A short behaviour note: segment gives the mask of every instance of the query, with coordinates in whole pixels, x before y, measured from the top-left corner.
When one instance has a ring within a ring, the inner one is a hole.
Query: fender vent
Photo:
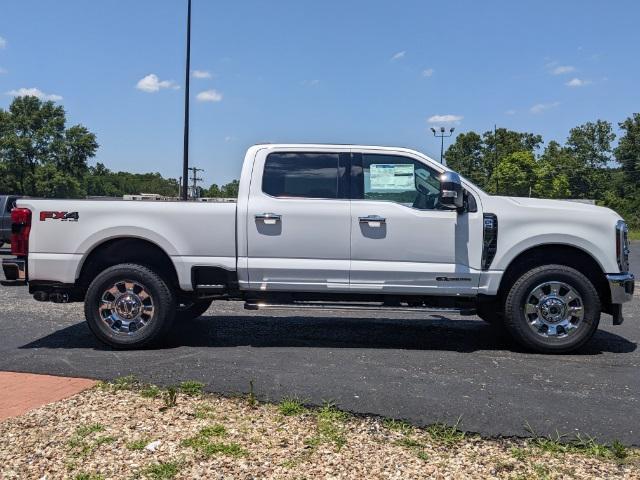
[[[486,213],[483,216],[483,245],[481,265],[482,270],[487,270],[489,269],[497,251],[498,227],[498,222],[496,214]]]

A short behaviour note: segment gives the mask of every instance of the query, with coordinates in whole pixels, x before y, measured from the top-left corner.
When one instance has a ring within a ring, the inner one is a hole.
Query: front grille
[[[483,216],[483,245],[481,265],[482,270],[487,270],[489,269],[497,251],[498,229],[498,220],[496,215],[491,213],[485,213]]]

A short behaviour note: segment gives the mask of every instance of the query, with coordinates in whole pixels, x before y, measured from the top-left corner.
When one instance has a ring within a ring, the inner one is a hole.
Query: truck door
[[[307,148],[282,151],[267,148],[257,152],[253,168],[247,210],[247,258],[248,290],[320,291],[348,289],[349,281],[350,246],[350,211],[348,166],[349,154],[340,150]]]
[[[477,289],[480,272],[470,268],[469,248],[479,247],[477,235],[482,233],[480,220],[474,217],[470,227],[468,214],[440,208],[438,200],[440,188],[439,172],[420,159],[408,155],[390,154],[378,151],[353,153],[351,225],[352,230],[350,288],[354,292],[440,295],[474,293]]]

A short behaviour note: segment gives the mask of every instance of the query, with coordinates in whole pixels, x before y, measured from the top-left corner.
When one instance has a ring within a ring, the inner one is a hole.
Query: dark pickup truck
[[[9,243],[11,234],[11,211],[15,206],[16,200],[20,198],[19,196],[5,195],[0,195],[0,247],[2,247],[4,243]]]

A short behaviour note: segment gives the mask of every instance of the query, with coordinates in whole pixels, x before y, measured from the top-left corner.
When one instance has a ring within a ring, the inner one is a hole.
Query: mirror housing
[[[460,177],[457,173],[449,171],[442,173],[440,177],[440,188],[439,203],[443,208],[452,209],[462,209],[464,200],[463,195],[463,189]]]

